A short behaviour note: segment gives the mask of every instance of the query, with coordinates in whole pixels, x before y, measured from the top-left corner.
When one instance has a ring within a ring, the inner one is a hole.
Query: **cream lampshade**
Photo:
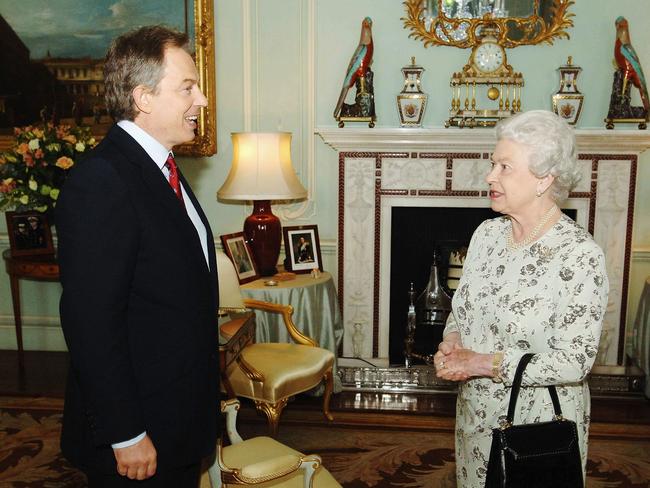
[[[254,205],[252,214],[244,221],[244,236],[251,247],[260,275],[267,276],[275,274],[281,241],[281,222],[271,211],[271,200],[286,200],[306,198],[307,192],[296,176],[291,160],[291,133],[287,132],[261,133],[241,132],[232,134],[233,152],[232,166],[226,180],[217,193],[218,198],[226,200],[252,200]]]

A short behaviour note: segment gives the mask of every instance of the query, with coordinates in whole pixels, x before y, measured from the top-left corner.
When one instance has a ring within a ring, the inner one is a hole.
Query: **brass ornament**
[[[427,28],[424,17],[426,11],[425,0],[404,0],[407,17],[401,17],[405,29],[411,30],[409,37],[421,40],[427,48],[432,45],[444,45],[462,48],[471,48],[481,41],[476,37],[480,27],[486,24],[497,24],[500,34],[498,41],[504,48],[511,48],[524,45],[532,45],[544,42],[552,44],[555,38],[564,38],[569,39],[569,34],[565,31],[574,25],[571,18],[575,15],[568,11],[574,0],[552,0],[554,5],[550,8],[551,16],[548,21],[539,15],[540,0],[533,0],[534,4],[533,15],[526,17],[510,17],[496,18],[488,14],[481,18],[451,18],[446,16],[442,7],[442,0],[437,0],[438,13]],[[459,39],[454,39],[454,33],[460,29],[464,30],[467,35]],[[515,32],[522,37],[516,40],[508,35]]]
[[[516,71],[508,64],[506,52],[499,42],[500,36],[497,24],[483,24],[477,37],[478,42],[472,49],[468,62],[460,72],[453,73],[450,82],[452,94],[450,117],[445,123],[445,127],[456,126],[461,128],[486,127],[494,126],[499,120],[509,117],[521,111],[521,93],[524,82],[523,75]],[[484,93],[482,86],[487,88]]]

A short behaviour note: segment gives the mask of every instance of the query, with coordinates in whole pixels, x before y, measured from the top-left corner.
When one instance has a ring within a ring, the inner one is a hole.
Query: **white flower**
[[[39,140],[37,139],[34,139],[30,140],[28,145],[30,149],[30,150],[34,151],[40,147],[39,144]]]
[[[28,204],[29,203],[29,199],[28,195],[22,195],[19,199],[20,202],[24,205]]]
[[[81,142],[77,142],[77,143],[75,146],[76,151],[79,152],[83,152],[85,149],[85,145]]]
[[[37,182],[33,179],[30,179],[28,183],[29,189],[33,191],[36,191],[38,187],[38,186]]]

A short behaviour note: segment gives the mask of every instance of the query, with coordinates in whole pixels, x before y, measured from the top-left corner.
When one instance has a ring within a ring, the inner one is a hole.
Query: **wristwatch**
[[[504,380],[501,375],[501,365],[503,360],[504,354],[503,352],[497,352],[493,354],[492,365],[492,381],[496,383],[500,383]]]

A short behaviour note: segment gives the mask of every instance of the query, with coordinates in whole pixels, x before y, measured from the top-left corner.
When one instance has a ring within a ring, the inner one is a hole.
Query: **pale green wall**
[[[289,224],[314,223],[319,225],[326,269],[336,273],[337,203],[337,155],[312,133],[315,127],[336,126],[331,115],[349,59],[358,41],[361,21],[366,15],[373,19],[375,94],[378,127],[398,127],[395,96],[402,88],[401,68],[413,55],[426,70],[423,76],[423,89],[431,96],[424,122],[426,127],[440,127],[445,119],[450,97],[449,78],[451,72],[460,70],[467,60],[470,51],[444,47],[424,48],[421,42],[409,39],[400,19],[405,14],[400,0],[215,0],[218,154],[211,158],[181,159],[182,169],[190,181],[211,222],[215,235],[238,231],[250,209],[247,205],[217,202],[215,193],[226,177],[232,154],[229,132],[245,130],[290,130],[294,135],[292,153],[295,166],[304,184],[309,187],[312,197],[307,206],[296,205],[283,210],[299,217],[284,221]],[[550,96],[558,87],[557,67],[571,54],[575,63],[583,68],[578,84],[586,99],[579,128],[601,127],[607,108],[613,68],[614,18],[625,15],[630,22],[632,40],[650,77],[650,5],[647,0],[578,0],[571,10],[575,15],[570,40],[557,40],[554,45],[523,47],[508,51],[509,63],[524,75],[523,109],[550,108]],[[23,313],[27,327],[25,337],[28,348],[63,348],[58,326],[58,284],[22,282]],[[630,295],[632,312],[644,277],[650,274],[650,217],[650,194],[640,183],[637,187],[634,230],[634,246],[638,251],[634,260]],[[0,348],[15,347],[8,279],[0,281]],[[650,156],[648,152],[641,157],[637,177],[639,182],[650,181]],[[2,221],[0,240],[7,247],[6,230]]]

